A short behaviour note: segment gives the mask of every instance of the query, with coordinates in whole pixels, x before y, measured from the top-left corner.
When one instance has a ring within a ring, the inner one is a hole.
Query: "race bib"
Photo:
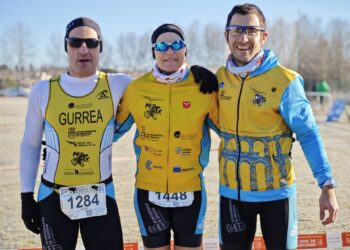
[[[194,196],[193,192],[185,192],[171,193],[167,193],[153,192],[149,191],[149,201],[159,206],[164,207],[183,207],[190,206],[194,200]]]
[[[60,200],[60,204],[62,212],[68,216],[69,218],[73,220],[85,218],[106,215],[107,213],[105,184],[102,183],[98,184],[94,184],[78,186],[67,187],[63,187],[59,189]]]

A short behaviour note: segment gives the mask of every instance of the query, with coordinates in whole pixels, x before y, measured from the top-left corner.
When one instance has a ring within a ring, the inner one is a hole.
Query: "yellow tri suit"
[[[45,133],[47,149],[47,154],[44,167],[43,178],[47,181],[64,186],[82,185],[87,184],[98,183],[105,180],[111,176],[111,146],[113,141],[114,121],[113,101],[106,74],[99,71],[98,80],[95,89],[85,96],[77,97],[71,96],[64,91],[59,84],[61,78],[57,77],[50,79],[49,98],[45,116]]]
[[[114,139],[116,140],[131,128],[132,124],[136,123],[137,129],[134,141],[134,147],[137,158],[136,188],[157,192],[169,193],[191,191],[197,191],[202,189],[202,172],[208,162],[210,147],[210,136],[209,127],[218,132],[218,116],[217,93],[207,94],[202,94],[191,73],[181,82],[167,84],[157,81],[151,72],[129,83],[117,113],[117,128]]]

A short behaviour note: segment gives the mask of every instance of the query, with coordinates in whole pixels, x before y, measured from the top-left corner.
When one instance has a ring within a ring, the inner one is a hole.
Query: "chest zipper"
[[[170,134],[171,128],[170,129],[171,121],[171,117],[170,119],[171,111],[171,94],[172,88],[170,83],[168,83],[169,89],[169,105],[168,126],[168,144],[167,161],[167,180],[166,193],[168,193],[169,187],[169,180],[168,182],[169,174],[168,175],[169,168],[168,170],[169,166],[171,169],[170,162],[170,158],[169,160],[170,154],[170,146],[171,132]]]
[[[240,171],[240,162],[241,148],[239,134],[238,132],[239,128],[239,118],[240,102],[244,84],[246,77],[244,78],[240,78],[242,79],[241,84],[240,90],[238,98],[237,107],[237,111],[236,128],[237,144],[238,150],[238,154],[236,166],[236,179],[237,183],[238,199],[240,201],[241,184]]]

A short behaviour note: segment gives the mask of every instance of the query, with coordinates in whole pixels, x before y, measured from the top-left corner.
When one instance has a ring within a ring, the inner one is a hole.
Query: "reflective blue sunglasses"
[[[185,47],[185,42],[181,40],[175,40],[177,41],[166,43],[168,42],[159,42],[152,44],[152,48],[155,48],[156,51],[163,52],[167,51],[170,47],[173,51],[178,51]]]

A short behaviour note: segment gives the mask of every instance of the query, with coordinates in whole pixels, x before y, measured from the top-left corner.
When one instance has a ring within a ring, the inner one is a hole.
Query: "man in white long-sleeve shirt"
[[[38,82],[33,88],[29,98],[24,135],[21,146],[20,165],[22,209],[22,218],[27,228],[35,233],[40,233],[43,249],[75,249],[79,230],[83,240],[84,246],[88,249],[123,249],[123,242],[119,214],[114,192],[111,170],[113,133],[116,110],[120,99],[127,85],[132,80],[129,76],[122,74],[106,74],[96,70],[102,47],[102,37],[99,25],[87,17],[73,19],[66,27],[65,46],[69,61],[69,67],[68,72],[45,81]],[[37,200],[34,199],[34,189],[38,171],[42,137],[45,130],[47,153]]]

